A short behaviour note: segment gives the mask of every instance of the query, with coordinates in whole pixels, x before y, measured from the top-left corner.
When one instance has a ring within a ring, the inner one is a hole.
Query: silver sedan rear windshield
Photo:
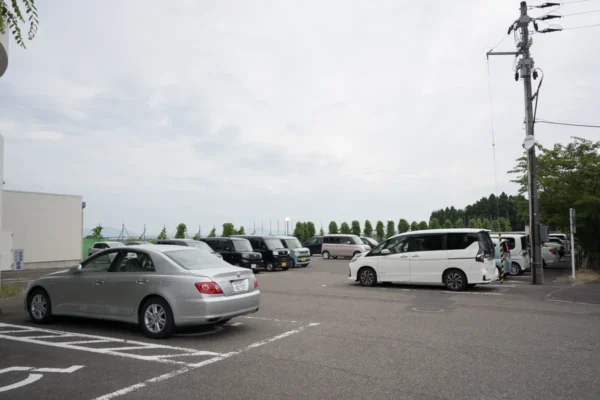
[[[169,258],[176,262],[180,266],[189,270],[195,270],[211,268],[228,268],[232,265],[222,261],[212,254],[205,251],[193,249],[194,250],[174,250],[163,253]]]

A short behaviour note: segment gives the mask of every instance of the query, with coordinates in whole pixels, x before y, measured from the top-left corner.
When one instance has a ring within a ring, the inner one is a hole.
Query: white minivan
[[[488,231],[480,229],[437,229],[402,233],[388,239],[369,251],[355,256],[349,264],[349,280],[357,281],[364,286],[373,286],[380,282],[390,282],[418,284],[441,284],[451,291],[460,291],[478,284],[489,283],[498,279],[498,271],[495,265],[494,247]]]

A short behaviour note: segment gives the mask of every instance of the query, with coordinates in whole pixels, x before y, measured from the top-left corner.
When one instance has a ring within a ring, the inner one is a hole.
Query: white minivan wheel
[[[519,264],[515,262],[512,262],[511,265],[510,274],[514,276],[519,275],[521,272],[521,268]]]

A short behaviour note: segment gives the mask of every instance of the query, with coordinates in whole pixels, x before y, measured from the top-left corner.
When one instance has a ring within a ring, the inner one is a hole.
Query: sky
[[[514,81],[513,56],[496,56],[487,63],[485,53],[504,39],[495,51],[515,51],[515,40],[505,32],[519,14],[519,1],[491,1],[307,0],[235,0],[105,1],[58,0],[38,3],[40,24],[37,36],[24,51],[11,42],[9,68],[0,81],[0,133],[5,137],[5,189],[82,195],[86,204],[84,226],[126,227],[131,232],[157,233],[164,225],[171,234],[182,221],[192,233],[201,225],[203,233],[228,221],[247,230],[290,218],[292,222],[312,220],[316,225],[355,220],[428,220],[432,210],[453,206],[460,208],[494,192],[516,194],[518,189],[507,172],[523,152],[524,125],[523,83]],[[545,76],[539,99],[538,118],[564,122],[597,123],[600,88],[598,27],[533,36],[532,55]],[[568,142],[573,135],[600,140],[596,130],[537,124],[537,141],[545,146]],[[600,12],[561,18],[563,28],[600,23]],[[600,9],[600,0],[564,5],[559,11],[562,15]],[[541,16],[549,10],[531,10],[531,16]],[[496,148],[494,164],[492,118]]]

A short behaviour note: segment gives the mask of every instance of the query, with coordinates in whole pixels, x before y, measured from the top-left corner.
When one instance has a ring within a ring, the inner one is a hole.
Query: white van
[[[530,266],[528,252],[528,243],[527,236],[523,234],[502,233],[502,239],[508,242],[511,255],[511,266],[509,271],[506,271],[511,275],[518,275],[525,271],[530,269]],[[490,233],[491,238],[498,238],[498,233]]]
[[[480,229],[437,229],[402,233],[388,239],[367,252],[356,255],[349,264],[349,280],[357,281],[364,286],[373,286],[380,282],[390,282],[418,284],[441,284],[451,291],[461,291],[476,284],[489,283],[498,279],[498,271],[495,265],[494,247],[488,232]]]

